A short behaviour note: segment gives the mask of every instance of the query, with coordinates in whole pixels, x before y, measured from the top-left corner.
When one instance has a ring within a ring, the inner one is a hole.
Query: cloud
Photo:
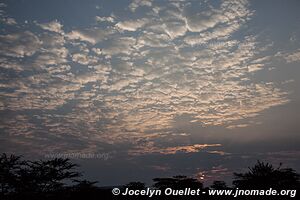
[[[248,5],[247,1],[232,1],[230,2],[223,2],[220,6],[220,8],[211,8],[211,6],[206,4],[201,6],[203,8],[207,8],[202,10],[198,11],[198,6],[193,5],[198,2],[193,2],[185,7],[184,10],[188,30],[192,32],[199,32],[204,31],[210,28],[214,28],[217,24],[231,23],[235,21],[235,23],[240,23],[246,20],[252,13],[247,9],[247,5]]]
[[[4,18],[0,20],[4,21],[5,24],[10,25],[17,25],[17,23],[15,19],[13,18],[7,17],[9,18]]]
[[[3,3],[0,3],[0,22],[4,23],[5,24],[10,26],[17,25],[17,23],[15,19],[11,17],[7,16],[5,10],[1,10],[7,7],[7,4]]]
[[[189,14],[187,15],[186,16],[186,22],[188,30],[192,32],[200,32],[205,30],[209,28],[213,28],[216,25],[221,22],[222,18],[220,14],[211,12],[212,13],[208,12],[196,13],[187,8],[185,12]]]
[[[227,127],[229,129],[242,128],[249,126],[248,124],[238,124],[236,125],[231,125]]]
[[[249,65],[248,68],[249,72],[254,72],[260,70],[264,67],[264,64],[251,64],[253,65]]]
[[[68,50],[64,48],[60,48],[62,49],[58,49],[51,52],[53,53],[42,53],[37,56],[34,63],[35,66],[43,68],[48,65],[55,65],[67,62],[66,55],[67,57],[68,51]]]
[[[47,70],[51,70],[49,72],[51,73],[55,71],[57,72],[57,70],[54,70],[48,67],[48,65],[56,65],[66,63],[68,62],[67,58],[69,53],[69,50],[64,46],[66,42],[64,36],[62,35],[50,33],[43,33],[45,34],[41,34],[39,40],[40,40],[42,44],[39,50],[36,54],[38,54],[37,55],[33,62],[32,66],[38,68],[42,68]]]
[[[61,34],[64,33],[62,29],[63,25],[59,22],[57,20],[47,23],[38,24],[42,29],[47,30],[52,32],[61,33]]]
[[[161,34],[150,32],[145,32],[144,34],[139,37],[137,43],[137,47],[140,48],[144,46],[155,47],[164,47],[168,46],[169,38],[170,37],[166,34]]]
[[[219,151],[213,150],[215,151],[207,151],[208,153],[221,155],[222,156],[227,155],[231,155],[231,153],[228,153],[223,151]]]
[[[228,38],[234,32],[240,28],[241,24],[237,23],[231,23],[233,24],[228,24],[224,26],[217,26],[213,31],[209,31],[201,33],[198,35],[194,35],[186,36],[184,40],[186,43],[193,46],[194,45],[199,45],[197,44],[203,45],[210,41],[211,40],[217,39],[218,40],[223,40]]]
[[[72,59],[73,61],[81,64],[84,65],[94,64],[97,63],[98,60],[94,57],[89,56],[85,54],[77,53],[76,53],[72,55]]]
[[[293,62],[297,62],[300,61],[300,50],[297,50],[297,51],[290,54],[288,54],[285,56],[284,57],[285,60],[289,63]]]
[[[12,69],[16,71],[23,71],[24,67],[25,66],[21,65],[18,61],[13,61],[7,58],[3,57],[1,57],[0,60],[0,67],[3,68],[8,69]]]
[[[217,147],[222,145],[220,144],[197,144],[193,145],[183,146],[173,147],[169,147],[165,149],[162,150],[162,153],[165,154],[174,154],[180,152],[189,153],[193,153],[198,152],[203,149],[209,147]]]
[[[135,69],[129,74],[131,75],[140,77],[145,75],[145,71],[142,69]]]
[[[41,45],[41,42],[38,37],[31,32],[30,31],[27,31],[23,32],[4,35],[0,35],[0,46],[1,44],[0,54],[7,56],[16,57],[32,56],[38,49]]]
[[[185,22],[183,21],[168,21],[164,23],[164,27],[166,31],[167,34],[172,38],[176,38],[176,37],[185,35],[185,34],[187,30],[185,24]]]
[[[105,47],[102,51],[103,54],[113,55],[120,54],[128,54],[128,55],[133,51],[133,47],[136,42],[136,39],[132,37],[120,37],[118,38],[114,38],[108,41],[108,44],[106,49]]]
[[[159,15],[161,22],[162,20],[162,25],[160,28],[160,29],[165,31],[166,35],[167,34],[173,39],[177,37],[185,35],[185,34],[187,30],[185,19],[180,9],[174,6],[173,7],[161,8],[159,11]]]
[[[66,35],[67,38],[71,40],[78,40],[88,42],[94,45],[95,44],[106,39],[109,35],[114,33],[115,32],[111,29],[105,29],[105,30],[98,28],[91,28],[93,29],[79,30],[74,30],[70,32]]]
[[[42,42],[42,45],[44,50],[49,49],[56,47],[56,48],[60,46],[62,46],[64,45],[66,41],[65,42],[65,37],[61,35],[57,34],[48,33],[44,33],[40,35],[39,38]]]
[[[131,150],[128,152],[132,155],[151,154],[157,154],[157,153],[166,155],[170,154],[185,153],[195,153],[207,148],[214,147],[219,147],[223,145],[219,144],[198,144],[183,146],[167,147],[165,148],[161,147],[156,147],[152,145],[152,143],[149,144],[151,145],[146,145],[142,147]]]
[[[86,25],[86,28],[70,27],[57,21],[33,24],[43,28],[33,29],[34,33],[27,30],[30,25],[20,27],[22,31],[0,36],[1,51],[0,66],[3,70],[1,87],[2,88],[0,110],[11,113],[12,119],[3,119],[5,124],[11,123],[15,113],[22,112],[27,120],[20,120],[16,127],[6,128],[8,133],[15,134],[17,128],[25,128],[27,122],[33,123],[30,131],[20,131],[25,137],[38,137],[34,134],[44,130],[46,137],[59,137],[62,141],[71,136],[82,143],[81,149],[90,150],[97,150],[97,144],[116,145],[120,144],[131,146],[130,154],[160,154],[169,155],[181,152],[188,153],[197,152],[205,148],[216,147],[220,144],[203,144],[189,145],[188,133],[181,135],[176,130],[186,126],[235,128],[242,129],[253,125],[242,121],[259,115],[264,111],[272,107],[285,104],[289,101],[288,94],[275,83],[266,81],[254,82],[253,76],[271,62],[272,55],[259,48],[258,36],[254,35],[234,37],[234,33],[242,31],[242,27],[250,20],[252,12],[246,1],[221,2],[214,4],[207,2],[200,5],[196,2],[172,2],[168,4],[152,1],[134,1],[130,6],[134,16],[128,15],[121,20],[112,14],[107,17],[96,17],[97,22],[109,22]],[[211,150],[208,154],[228,155],[220,150]],[[141,13],[136,12],[140,6],[153,7]],[[185,145],[173,144],[177,137],[183,140]],[[289,59],[294,61],[297,57],[296,52]],[[62,26],[68,33],[63,34]],[[34,114],[39,115],[37,120]],[[189,120],[180,120],[186,117]],[[166,147],[160,147],[163,143]]]
[[[109,90],[109,91],[113,91],[117,90],[118,91],[124,88],[125,87],[129,86],[131,83],[135,83],[139,80],[130,79],[126,79],[124,80],[120,80],[110,85]]]
[[[144,18],[144,19],[131,20],[119,22],[116,24],[116,28],[117,27],[123,30],[130,31],[136,31],[137,29],[142,27],[146,25],[148,21],[148,20]]]
[[[130,2],[129,9],[133,12],[135,12],[136,9],[143,6],[151,7],[152,5],[152,0],[145,0],[147,1],[143,0],[133,0],[131,4]]]
[[[112,16],[106,17],[104,17],[96,16],[95,19],[97,22],[107,22],[114,23],[115,21],[115,20]]]

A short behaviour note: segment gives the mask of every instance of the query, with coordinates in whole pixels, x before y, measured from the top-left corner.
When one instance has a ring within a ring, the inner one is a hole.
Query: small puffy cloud
[[[120,22],[117,23],[116,26],[117,27],[123,30],[130,31],[135,31],[139,28],[143,27],[148,21],[147,19],[138,19],[136,20],[131,20]]]
[[[45,33],[40,36],[40,39],[42,43],[40,50],[37,55],[33,62],[33,66],[35,66],[43,68],[48,70],[50,68],[46,68],[46,66],[51,65],[56,65],[68,62],[67,57],[69,53],[69,49],[64,46],[66,41],[65,40],[64,36],[60,34]],[[57,70],[51,70],[52,72]]]
[[[92,50],[95,54],[100,55],[102,54],[102,49],[98,48],[92,48]]]
[[[94,28],[93,29],[79,30],[74,30],[70,32],[65,36],[71,40],[78,40],[88,42],[92,44],[95,44],[101,41],[106,39],[109,35],[114,33],[114,31],[110,29],[106,29]]]
[[[130,2],[129,9],[133,12],[135,12],[136,9],[143,6],[151,7],[152,5],[152,0],[133,0],[131,4]]]
[[[169,36],[166,34],[160,34],[147,31],[145,33],[138,38],[137,45],[138,48],[145,46],[154,47],[164,47],[168,46]]]
[[[0,3],[0,22],[1,22],[7,25],[17,25],[17,23],[15,19],[11,17],[7,16],[5,10],[3,10],[1,9],[6,7],[8,6],[4,3]]]
[[[103,54],[114,55],[123,53],[124,54],[130,54],[135,43],[136,43],[136,39],[132,37],[119,37],[121,38],[112,39],[108,41],[108,43],[107,47],[102,50]]]
[[[172,38],[176,38],[176,37],[185,35],[185,34],[187,30],[185,22],[180,20],[174,20],[170,21],[166,21],[164,24],[165,32]]]
[[[173,39],[179,36],[184,36],[187,30],[186,21],[182,14],[181,10],[176,7],[174,7],[168,8],[170,7],[163,9],[159,12],[159,15],[162,21],[163,26],[160,28],[163,30]]]
[[[280,52],[280,51],[275,54],[275,57],[285,60],[288,63],[296,62],[300,61],[300,49],[297,49],[297,50],[290,52]]]
[[[212,8],[211,5],[200,5],[207,8],[199,10],[197,6],[192,5],[198,2],[193,2],[185,7],[184,12],[186,18],[186,22],[188,30],[192,32],[201,32],[209,29],[210,28],[214,28],[216,25],[223,24],[241,23],[245,22],[252,13],[247,9],[247,5],[248,5],[247,1],[226,1],[221,4],[219,8]],[[230,32],[230,29],[225,30],[225,32]]]
[[[97,22],[107,22],[114,23],[115,21],[115,19],[114,18],[110,16],[108,17],[104,17],[96,16],[95,19]]]
[[[63,33],[62,27],[64,26],[59,22],[56,20],[48,23],[44,23],[38,24],[42,29],[47,30],[53,32],[59,33]]]
[[[300,60],[300,50],[297,51],[289,54],[287,54],[284,58],[288,63],[295,62],[299,62]]]
[[[72,60],[75,62],[79,63],[83,65],[93,64],[97,62],[97,59],[94,57],[89,56],[86,54],[78,53],[76,53],[72,55]]]
[[[131,84],[132,83],[136,82],[136,80],[126,79],[122,80],[120,80],[112,84],[109,88],[110,92],[111,91],[117,90],[118,91]]]
[[[0,8],[4,8],[8,6],[4,3],[2,1],[0,4]],[[1,9],[1,14],[3,12]]]
[[[63,46],[65,43],[66,42],[64,36],[59,34],[58,34],[45,33],[43,34],[39,37],[42,42],[43,47],[44,49],[48,49],[56,47]]]
[[[2,19],[4,22],[5,23],[8,25],[17,25],[17,23],[15,19],[10,17]]]
[[[24,67],[22,64],[17,61],[12,60],[4,57],[1,57],[0,60],[0,67],[3,68],[8,69],[12,69],[16,71],[23,71]]]
[[[31,32],[29,31],[25,31],[25,32],[9,34],[5,35],[0,35],[0,46],[1,46],[0,50],[0,54],[13,57],[19,57],[30,56],[34,54],[38,49],[41,45],[41,42],[38,37]]]
[[[215,27],[212,31],[208,31],[195,35],[191,35],[187,36],[184,38],[184,42],[190,45],[201,45],[205,44],[211,40],[215,39],[219,40],[223,40],[229,38],[232,33],[236,31],[240,28],[241,24],[237,23],[228,23],[228,24],[220,26]]]
[[[221,22],[222,17],[219,13],[212,11],[204,11],[200,12],[196,11],[190,7],[187,7],[185,11],[186,15],[186,22],[188,30],[192,32],[200,32],[213,27],[219,23]]]
[[[33,65],[36,66],[43,68],[48,65],[54,65],[61,64],[67,62],[66,55],[67,57],[68,51],[66,48],[61,48],[59,49],[53,49],[50,53],[50,51],[43,53],[39,54],[34,61]]]
[[[134,69],[130,74],[134,76],[144,76],[145,75],[145,71],[142,69]]]
[[[254,72],[260,70],[264,67],[264,64],[252,64],[248,66],[249,73],[250,72]]]

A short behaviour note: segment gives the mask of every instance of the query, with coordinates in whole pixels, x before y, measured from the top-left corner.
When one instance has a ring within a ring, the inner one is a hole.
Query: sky
[[[130,1],[62,0],[0,0],[0,152],[12,153],[32,159],[53,157],[62,155],[71,157],[79,164],[87,179],[96,180],[102,185],[116,185],[136,181],[151,183],[151,178],[178,175],[191,176],[208,183],[214,180],[230,180],[233,172],[241,172],[259,160],[300,170],[300,92],[299,88],[300,82],[300,1],[296,0],[252,0],[214,1],[202,0],[134,0]]]

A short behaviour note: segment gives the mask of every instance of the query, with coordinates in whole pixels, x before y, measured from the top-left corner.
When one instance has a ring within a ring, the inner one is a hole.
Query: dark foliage
[[[254,167],[249,167],[249,171],[245,173],[234,173],[234,178],[233,185],[238,188],[255,189],[266,189],[270,188],[277,189],[292,189],[299,188],[299,175],[293,169],[289,168],[281,168],[281,164],[278,168],[274,168],[271,164],[258,161]]]
[[[124,184],[124,188],[127,188],[137,190],[142,190],[146,188],[145,183],[139,182],[131,182],[129,183],[125,185]]]
[[[78,165],[70,163],[69,159],[62,159],[60,158],[47,161],[40,160],[38,161],[27,161],[21,160],[21,156],[13,156],[15,155],[7,156],[6,154],[2,154],[0,158],[0,173],[1,187],[0,191],[1,193],[1,198],[16,198],[14,199],[23,198],[28,198],[32,199],[41,196],[50,197],[57,193],[61,193],[66,189],[65,184],[66,181],[71,181],[75,178],[78,178],[81,174],[74,170]]]
[[[105,199],[103,200],[118,199],[165,199],[233,199],[237,200],[242,199],[297,199],[296,197],[292,198],[279,196],[275,198],[274,196],[268,197],[239,197],[235,198],[231,196],[210,196],[206,195],[198,196],[177,197],[171,196],[158,196],[150,198],[143,196],[135,196],[125,197],[112,195],[112,191],[113,187],[99,187],[94,184],[98,183],[79,179],[81,175],[76,169],[77,165],[72,163],[67,159],[59,159],[31,161],[22,160],[20,156],[2,154],[0,157],[0,200],[19,200],[23,199],[38,200],[38,199],[49,200],[55,199],[74,200],[81,199],[88,200]],[[285,189],[299,189],[299,175],[292,168],[282,168],[282,166],[275,168],[270,164],[258,161],[255,166],[249,167],[249,171],[244,173],[234,173],[233,188],[228,187],[224,181],[214,181],[210,188],[214,190],[242,188],[249,189],[267,189],[271,188],[280,190]],[[202,183],[196,179],[182,175],[164,178],[157,178],[153,179],[154,183],[151,189],[159,189],[163,191],[167,188],[180,189],[190,188],[208,192],[208,188],[204,188]],[[119,186],[122,193],[127,188],[131,190],[146,190],[147,188],[143,182],[131,182],[123,186]]]

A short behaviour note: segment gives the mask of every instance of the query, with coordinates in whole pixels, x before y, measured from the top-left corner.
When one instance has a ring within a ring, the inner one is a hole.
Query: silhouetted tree
[[[35,161],[27,161],[25,167],[21,169],[19,174],[20,178],[19,184],[17,188],[17,192],[22,193],[47,193],[59,190],[63,188],[65,180],[72,180],[72,178],[76,178],[81,175],[73,169],[78,165],[70,163],[69,159],[56,158],[56,159],[44,161],[43,160]]]
[[[249,171],[245,173],[234,173],[234,177],[233,186],[240,188],[249,188],[253,189],[257,188],[262,189],[267,189],[271,187],[275,189],[290,189],[299,187],[299,175],[293,169],[289,168],[281,168],[281,163],[278,168],[274,168],[271,164],[258,161],[254,167],[249,167]]]
[[[4,152],[0,157],[0,188],[1,196],[9,195],[11,193],[15,192],[15,187],[20,178],[19,174],[21,169],[23,164],[24,166],[24,162],[19,159],[22,157],[13,155],[7,156]]]
[[[8,196],[16,198],[23,198],[28,197],[32,198],[36,197],[36,198],[42,194],[49,194],[64,190],[64,186],[66,181],[72,181],[72,179],[81,176],[74,168],[78,166],[71,163],[69,159],[64,159],[60,158],[46,161],[41,160],[37,161],[22,161],[21,157],[12,155],[8,157],[6,154],[2,154],[0,158],[0,169],[1,191],[1,195],[3,198]]]
[[[61,199],[70,200],[83,199],[87,200],[106,199],[123,199],[121,195],[117,196],[112,195],[112,187],[96,187],[96,182],[92,182],[87,180],[78,180],[81,174],[76,171],[77,165],[72,163],[67,159],[59,159],[31,161],[23,161],[20,156],[2,154],[0,157],[0,200],[12,200],[25,199],[36,200],[40,199],[47,200]],[[279,168],[274,168],[271,164],[258,161],[254,167],[250,167],[248,172],[244,173],[234,173],[234,178],[233,185],[241,189],[267,189],[271,188],[280,190],[285,189],[299,189],[300,176],[292,168],[282,168],[280,164]],[[174,176],[169,178],[157,178],[153,179],[154,183],[153,187],[157,189],[164,190],[167,188],[178,189],[183,189],[187,188],[196,189],[200,189],[206,192],[203,198],[208,199],[231,199],[231,196],[208,196],[208,188],[203,188],[203,184],[197,179],[185,176]],[[146,189],[145,184],[141,182],[130,182],[119,189],[127,188],[137,190]],[[214,181],[210,188],[215,189],[229,189],[225,182],[221,181]],[[175,199],[171,196],[158,196],[151,199]],[[147,199],[147,197],[136,196],[129,199]],[[189,195],[188,199],[199,199],[199,196],[190,197]],[[176,199],[186,199],[186,197],[179,198],[177,196]],[[244,199],[242,196],[234,199]],[[255,196],[253,199],[257,200],[259,198]],[[281,200],[283,196],[278,196]],[[272,195],[272,199],[275,199]]]

